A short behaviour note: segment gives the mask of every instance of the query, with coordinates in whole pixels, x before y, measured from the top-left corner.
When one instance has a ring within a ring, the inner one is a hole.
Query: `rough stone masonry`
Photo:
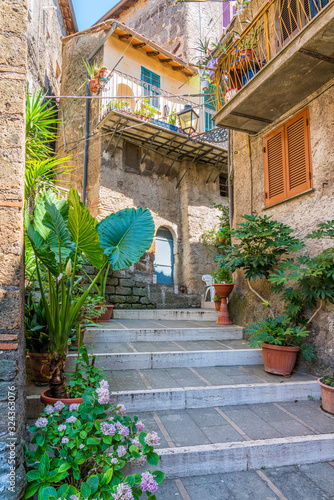
[[[27,71],[27,9],[26,0],[2,0],[0,4],[1,27],[0,32],[0,210],[0,312],[1,316],[0,327],[0,496],[2,500],[22,498],[25,486],[25,474],[23,464],[23,440],[25,429],[25,356],[23,315],[24,311],[23,221],[25,126],[26,75]]]

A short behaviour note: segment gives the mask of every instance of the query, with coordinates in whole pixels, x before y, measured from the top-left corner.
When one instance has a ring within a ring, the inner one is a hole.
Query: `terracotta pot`
[[[219,236],[218,238],[218,242],[221,243],[225,242],[224,241],[224,237],[223,236]]]
[[[298,347],[282,346],[272,345],[264,343],[262,347],[262,353],[265,371],[269,373],[281,375],[285,377],[290,377],[296,362],[297,356],[300,349]]]
[[[328,386],[322,383],[323,378],[318,378],[318,382],[321,387],[322,407],[323,410],[329,413],[334,414],[334,387]]]
[[[99,92],[98,91],[98,87],[97,89],[95,82],[95,79],[91,79],[93,80],[89,80],[89,88],[90,92],[95,93]]]
[[[213,284],[216,293],[221,297],[221,301],[218,318],[216,324],[221,325],[228,325],[232,324],[229,314],[227,304],[227,299],[228,295],[233,291],[234,283],[217,283]]]
[[[34,380],[38,386],[40,383],[41,385],[48,384],[49,379],[48,378],[50,374],[48,362],[49,360],[49,353],[32,353],[28,353],[29,358]]]
[[[111,319],[113,311],[114,305],[106,304],[107,309],[104,313],[100,313],[102,314],[96,316],[96,318],[94,318],[94,321],[102,321],[100,322],[108,321]],[[97,310],[102,309],[100,308],[104,306],[96,306],[96,308]]]
[[[74,404],[79,404],[83,403],[83,399],[81,398],[54,398],[50,397],[51,391],[51,389],[46,389],[48,390],[43,391],[40,397],[41,402],[45,405],[49,405],[54,406],[55,403],[60,400],[61,401],[65,404],[69,405]]]
[[[216,311],[219,311],[220,309],[221,304],[221,300],[214,300],[215,306]]]

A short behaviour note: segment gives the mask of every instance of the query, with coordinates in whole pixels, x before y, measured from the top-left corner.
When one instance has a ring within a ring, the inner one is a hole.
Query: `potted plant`
[[[59,400],[55,406],[48,405],[34,424],[29,429],[35,449],[29,451],[26,447],[25,458],[28,469],[27,475],[28,485],[25,494],[26,499],[38,494],[38,500],[61,500],[88,499],[105,500],[113,498],[139,498],[144,491],[147,497],[154,499],[158,486],[164,480],[164,474],[157,470],[124,476],[122,470],[128,464],[143,466],[146,462],[155,467],[159,462],[159,457],[154,449],[160,440],[156,432],[144,432],[145,424],[135,416],[131,418],[125,414],[126,410],[123,405],[114,406],[111,401],[108,383],[101,372],[90,363],[86,352],[82,352],[83,363],[78,367],[76,379],[73,387],[77,393],[82,395],[81,403],[63,403]],[[92,385],[87,385],[88,380],[94,381]]]
[[[48,363],[49,359],[49,339],[48,330],[44,306],[41,298],[37,303],[33,298],[32,293],[30,293],[25,304],[25,318],[24,316],[26,345],[27,353],[29,358],[33,376],[36,385],[45,385],[48,383],[49,369]]]
[[[334,414],[334,373],[333,376],[324,376],[318,379],[318,382],[321,387],[321,391],[322,407],[323,410],[329,413]]]
[[[100,276],[99,283],[95,283],[94,287],[97,293],[97,295],[91,297],[91,302],[94,302],[93,308],[91,310],[90,316],[86,316],[94,321],[109,321],[112,316],[114,305],[112,304],[107,304],[105,299],[106,287],[109,272],[110,268],[110,264],[104,256],[106,262],[106,266]],[[90,276],[83,270],[84,273],[91,282],[93,281]]]
[[[107,216],[98,223],[81,202],[78,192],[72,188],[68,195],[68,200],[51,200],[46,196],[37,198],[33,219],[25,215],[26,234],[30,241],[35,254],[37,274],[41,296],[44,305],[50,341],[50,375],[48,395],[57,400],[66,396],[64,368],[69,337],[86,299],[109,263],[117,270],[131,265],[138,260],[151,245],[154,234],[154,224],[150,211],[146,209],[125,209]],[[78,258],[83,254],[99,270],[95,278],[79,297],[72,293],[77,279],[77,268]],[[48,289],[44,289],[39,268],[39,263],[47,269],[48,279]]]
[[[102,63],[98,72],[100,82],[105,83],[107,82],[108,78],[108,68],[105,66],[103,66],[103,63]]]
[[[250,335],[249,342],[251,347],[261,347],[265,371],[274,374],[282,375],[285,377],[290,377],[296,362],[299,350],[305,359],[309,361],[313,358],[316,357],[314,347],[303,342],[303,340],[309,336],[309,331],[303,326],[297,325],[292,323],[290,318],[283,315],[266,318],[256,323],[247,326],[245,330],[246,335]]]
[[[217,312],[218,311],[220,310],[221,303],[221,299],[220,295],[216,293],[214,297],[215,308]]]
[[[97,93],[102,87],[101,82],[100,84],[99,69],[97,65],[96,65],[95,61],[91,64],[83,59],[83,63],[86,69],[88,77],[87,81],[86,79],[79,89],[80,90],[84,84],[88,81],[89,84],[89,88],[90,92],[95,93]]]

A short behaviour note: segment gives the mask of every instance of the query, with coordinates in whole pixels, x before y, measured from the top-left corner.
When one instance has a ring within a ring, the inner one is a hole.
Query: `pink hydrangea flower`
[[[116,413],[121,416],[124,416],[126,412],[126,409],[124,405],[123,404],[119,404],[121,405],[118,405],[116,409]]]
[[[51,415],[54,411],[54,407],[51,405],[47,405],[44,410],[44,412],[48,414],[49,415]]]
[[[62,424],[58,426],[58,431],[61,432],[66,430],[66,425],[64,424]]]
[[[118,447],[117,452],[118,457],[124,457],[122,456],[126,455],[127,451],[126,447],[122,445]]]
[[[157,433],[153,431],[153,432],[147,434],[144,440],[147,445],[152,446],[157,445],[159,442],[159,437]]]
[[[108,381],[103,379],[104,380],[102,380],[99,382],[100,388],[103,388],[108,390],[109,392],[109,385]]]
[[[61,443],[63,444],[67,444],[69,441],[70,440],[66,437],[64,437],[61,439]]]
[[[118,430],[119,434],[120,434],[124,437],[128,436],[129,434],[129,428],[125,426],[121,425],[119,429]]]
[[[110,423],[106,422],[102,422],[100,428],[101,426],[101,432],[105,435],[109,435],[113,436],[116,432],[116,429],[114,425]]]
[[[109,401],[109,396],[110,398],[109,391],[109,390],[103,387],[99,387],[101,388],[96,389],[96,391],[98,395],[98,402],[101,404],[107,404]]]
[[[111,463],[114,465],[118,464],[118,461],[116,457],[114,457],[111,459]]]
[[[64,402],[63,404],[61,400],[57,401],[54,405],[54,409],[55,411],[59,411],[60,412],[65,407]]]
[[[145,426],[143,422],[142,421],[138,421],[135,425],[137,429],[138,432],[142,432],[144,430]]]
[[[65,420],[67,423],[75,423],[77,419],[77,418],[73,416],[71,416],[69,417]]]
[[[112,496],[114,500],[133,500],[133,496],[131,486],[125,483],[120,483],[122,484],[119,484],[115,493],[110,496]]]
[[[47,427],[48,423],[48,419],[43,417],[41,417],[37,419],[35,423],[35,426],[39,428],[43,428]]]
[[[78,496],[76,495],[71,495],[70,498],[70,500],[80,500]]]
[[[85,447],[85,445],[84,444],[80,444],[79,447],[79,449],[84,449]]]
[[[144,466],[146,462],[146,456],[144,455],[142,455],[138,458],[133,458],[133,456],[130,460],[130,464],[133,466]]]
[[[139,437],[137,436],[131,440],[131,443],[136,446],[138,447],[140,446]]]
[[[80,405],[81,404],[71,404],[69,407],[69,411],[71,412],[77,410],[78,410],[78,409]]]
[[[147,491],[151,493],[155,493],[158,489],[158,485],[154,478],[152,474],[148,472],[146,472],[142,474],[142,479],[140,485],[140,489],[141,487],[142,491]]]

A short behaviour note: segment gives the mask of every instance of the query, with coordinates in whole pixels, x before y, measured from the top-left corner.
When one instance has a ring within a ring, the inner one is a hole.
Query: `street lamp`
[[[189,104],[188,104],[177,115],[178,115],[180,126],[184,132],[188,133],[190,135],[191,133],[196,131],[198,126],[199,116],[193,109]]]

